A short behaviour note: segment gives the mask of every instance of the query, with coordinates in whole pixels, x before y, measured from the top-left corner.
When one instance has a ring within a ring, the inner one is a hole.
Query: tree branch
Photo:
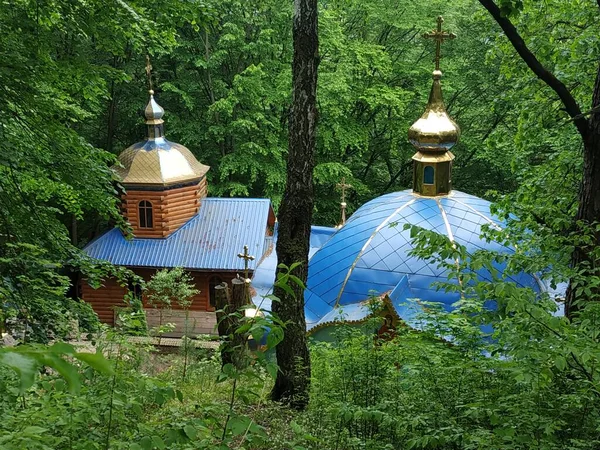
[[[555,92],[562,102],[566,111],[572,119],[578,131],[585,141],[589,133],[588,121],[585,119],[577,102],[565,85],[548,70],[544,67],[528,47],[513,24],[507,17],[503,16],[498,6],[491,0],[479,0],[480,4],[489,12],[501,28],[519,55],[536,76],[551,88]]]

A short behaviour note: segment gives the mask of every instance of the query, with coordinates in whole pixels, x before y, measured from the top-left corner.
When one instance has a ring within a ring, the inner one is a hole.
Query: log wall
[[[185,224],[190,219],[197,214],[201,201],[207,194],[207,183],[205,177],[196,184],[167,190],[158,191],[129,188],[126,193],[122,195],[122,210],[125,217],[131,225],[135,236],[139,238],[163,238],[168,236]],[[153,226],[149,228],[140,228],[138,213],[138,204],[144,200],[148,201],[152,204],[153,220]]]
[[[83,300],[89,303],[97,314],[101,322],[114,326],[115,320],[115,308],[124,307],[123,299],[127,291],[127,287],[121,286],[113,278],[104,281],[100,288],[94,289],[83,279],[81,289]],[[211,313],[215,311],[214,307],[210,306],[209,297],[209,285],[211,277],[218,277],[223,281],[229,283],[236,276],[235,272],[196,272],[190,272],[200,293],[194,296],[190,311]],[[196,321],[195,333],[206,333],[207,327],[212,329],[214,325],[212,321],[214,314],[197,314],[192,314]],[[183,312],[178,305],[173,303],[172,307],[174,320],[168,320],[168,322],[175,322],[178,327],[175,331],[175,335],[183,330]],[[149,326],[153,326],[157,313],[153,307],[149,305],[145,296],[141,297],[149,320]],[[131,270],[148,282],[157,269],[131,268]],[[168,311],[164,311],[163,318]]]
[[[101,322],[114,326],[114,308],[117,306],[124,306],[123,299],[127,292],[127,288],[118,284],[115,279],[109,279],[103,281],[103,286],[97,289],[92,288],[84,279],[82,282],[81,289],[81,293],[83,300],[90,304],[98,316]]]

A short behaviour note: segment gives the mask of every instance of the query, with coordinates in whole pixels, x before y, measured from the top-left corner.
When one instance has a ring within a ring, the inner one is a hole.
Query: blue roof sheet
[[[271,205],[269,199],[249,199],[205,198],[196,216],[167,238],[161,239],[145,239],[135,238],[127,241],[119,229],[113,229],[92,242],[84,249],[88,255],[94,258],[108,261],[116,265],[159,268],[170,267],[182,267],[187,269],[208,270],[242,270],[245,263],[237,256],[243,249],[244,245],[248,245],[250,254],[256,257],[254,261],[250,261],[249,268],[253,270],[267,249],[269,242],[265,235]]]
[[[277,266],[277,256],[275,250],[275,245],[277,238],[277,229],[276,229],[264,259],[260,262],[253,275],[252,286],[254,290],[253,301],[260,309],[267,311],[271,311],[271,300],[265,297],[272,292]],[[309,245],[309,257],[318,251],[330,238],[335,233],[336,229],[334,228],[319,226],[312,226]],[[309,312],[307,309],[306,313],[308,316]],[[307,316],[308,321],[311,319]]]

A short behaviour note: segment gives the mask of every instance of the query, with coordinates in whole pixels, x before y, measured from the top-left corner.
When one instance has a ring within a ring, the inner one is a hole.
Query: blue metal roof
[[[403,229],[404,224],[416,225],[446,235],[453,241],[465,246],[470,253],[480,249],[511,253],[515,250],[493,242],[488,242],[480,238],[482,225],[487,224],[494,227],[500,227],[504,224],[490,213],[490,202],[455,190],[447,196],[434,198],[421,196],[408,190],[381,196],[365,204],[354,213],[344,226],[331,237],[311,258],[305,300],[307,323],[309,328],[319,323],[336,308],[365,301],[370,295],[381,295],[392,290],[405,305],[407,299],[419,299],[425,301],[442,303],[447,311],[460,298],[458,293],[439,290],[432,284],[442,281],[448,281],[446,271],[408,254],[412,248],[410,231]],[[518,285],[532,288],[537,291],[545,289],[536,276],[520,272],[507,278]],[[413,318],[417,311],[410,311],[392,298],[393,303],[400,317]],[[477,274],[481,280],[490,280],[490,274],[483,270]],[[497,270],[501,271],[505,268],[498,265]]]
[[[408,282],[408,276],[404,275],[393,291],[389,293],[389,298],[391,303],[399,317],[407,324],[414,328],[422,329],[422,315],[424,311],[423,307],[411,291]],[[372,315],[374,311],[368,301],[364,301],[340,306],[333,308],[316,322],[308,322],[307,327],[308,331],[318,327],[325,326],[333,322],[339,322],[343,321],[352,322],[359,322]]]
[[[272,293],[278,261],[275,249],[275,245],[277,238],[277,230],[275,230],[274,237],[271,243],[264,260],[260,262],[253,275],[252,282],[252,286],[254,290],[253,301],[260,309],[267,311],[271,311],[271,301],[266,296]],[[309,257],[318,251],[337,230],[334,228],[319,226],[311,226]]]
[[[196,216],[167,238],[161,239],[140,239],[126,240],[119,229],[113,229],[92,242],[84,249],[90,257],[108,261],[116,265],[159,268],[172,267],[182,267],[188,269],[211,270],[241,270],[245,264],[237,256],[243,249],[243,245],[248,245],[250,254],[256,257],[254,261],[250,261],[249,267],[252,271],[264,253],[269,242],[265,235],[271,205],[269,199],[249,199],[205,198]]]

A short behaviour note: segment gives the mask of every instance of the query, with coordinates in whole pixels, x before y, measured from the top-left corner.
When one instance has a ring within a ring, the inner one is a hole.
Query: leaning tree
[[[585,233],[600,222],[600,65],[598,68],[592,94],[591,110],[584,112],[572,93],[558,77],[543,65],[527,45],[524,39],[510,19],[510,13],[521,3],[510,0],[479,0],[480,4],[488,11],[500,27],[520,57],[537,77],[553,90],[560,100],[582,140],[583,146],[583,171],[579,197],[578,209],[573,231]],[[567,291],[565,314],[570,318],[588,301],[596,298],[598,294],[595,290],[577,289],[581,279],[597,276],[600,272],[598,266],[600,262],[597,255],[597,250],[600,243],[600,231],[592,231],[591,242],[582,240],[575,245],[571,258],[571,264],[580,276],[571,278]],[[600,0],[596,1],[600,9]]]

